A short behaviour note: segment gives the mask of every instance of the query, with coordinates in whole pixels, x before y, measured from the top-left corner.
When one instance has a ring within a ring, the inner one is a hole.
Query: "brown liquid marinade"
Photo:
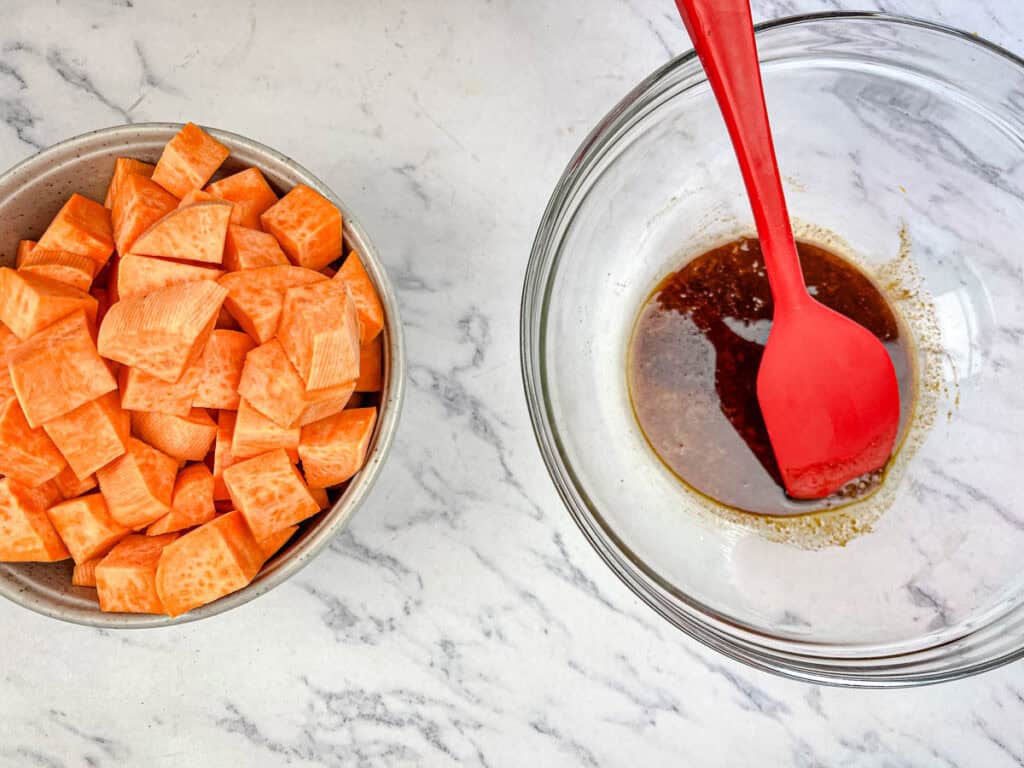
[[[795,515],[827,509],[870,495],[881,483],[882,471],[855,481],[830,498],[797,502],[785,494],[756,399],[756,377],[772,317],[772,301],[758,241],[746,237],[715,248],[697,257],[661,282],[641,310],[632,338],[628,375],[634,410],[644,435],[664,464],[678,477],[700,493],[726,506],[760,515]],[[901,434],[906,428],[913,402],[914,374],[910,341],[886,299],[872,281],[849,262],[820,246],[798,241],[798,250],[808,288],[819,301],[870,329],[885,345],[896,368],[901,400]]]

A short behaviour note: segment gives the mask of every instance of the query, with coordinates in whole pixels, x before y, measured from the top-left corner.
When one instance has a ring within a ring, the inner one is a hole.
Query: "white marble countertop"
[[[55,623],[7,603],[0,605],[0,766],[24,766],[643,766],[667,765],[1024,766],[1024,665],[939,687],[879,693],[818,688],[774,678],[719,657],[662,622],[610,574],[573,525],[550,484],[530,431],[519,375],[518,320],[521,281],[535,229],[555,181],[583,135],[632,85],[689,43],[669,0],[270,2],[1,0],[0,10],[0,166],[8,166],[41,147],[94,128],[129,121],[189,119],[246,134],[288,153],[319,175],[353,207],[379,246],[398,289],[407,334],[410,384],[404,418],[390,464],[352,527],[306,570],[270,595],[221,617],[175,629],[114,633]],[[866,7],[921,16],[970,30],[1024,54],[1024,11],[1016,0],[950,3],[939,0],[754,0],[759,19],[812,11]]]

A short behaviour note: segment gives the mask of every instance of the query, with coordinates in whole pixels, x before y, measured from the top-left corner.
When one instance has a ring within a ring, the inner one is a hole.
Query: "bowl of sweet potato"
[[[191,124],[131,124],[85,134],[44,150],[0,176],[0,595],[34,611],[70,622],[117,628],[157,626],[209,617],[252,600],[289,578],[310,561],[347,522],[366,497],[387,455],[398,422],[403,390],[403,346],[396,301],[374,247],[342,202],[313,175],[283,155],[248,138]]]

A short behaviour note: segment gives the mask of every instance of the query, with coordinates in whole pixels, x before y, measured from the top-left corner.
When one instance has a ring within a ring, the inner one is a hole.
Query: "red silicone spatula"
[[[773,323],[757,377],[758,400],[787,493],[794,498],[822,498],[859,476],[884,466],[892,452],[899,421],[899,391],[893,365],[882,343],[865,328],[815,301],[806,289],[788,216],[769,127],[748,0],[677,0],[677,5],[712,86],[738,158],[759,235],[774,302]]]

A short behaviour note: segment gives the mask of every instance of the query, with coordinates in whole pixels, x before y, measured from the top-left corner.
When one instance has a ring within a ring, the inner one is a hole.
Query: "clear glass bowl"
[[[918,21],[870,14],[830,14],[787,19],[760,27],[757,34],[770,113],[790,208],[802,236],[838,247],[877,279],[910,328],[916,343],[918,400],[905,441],[880,492],[869,500],[820,516],[767,520],[723,508],[693,492],[671,475],[648,448],[630,411],[625,362],[635,313],[660,279],[709,246],[754,229],[727,134],[698,60],[691,54],[667,64],[632,91],[588,136],[556,188],[537,235],[526,278],[522,311],[523,376],[537,439],[556,486],[578,525],[608,565],[647,603],[680,629],[729,656],[790,677],[847,685],[880,686],[939,682],[993,667],[1024,655],[1024,506],[1017,473],[1024,457],[1024,290],[1024,61],[975,37]]]

